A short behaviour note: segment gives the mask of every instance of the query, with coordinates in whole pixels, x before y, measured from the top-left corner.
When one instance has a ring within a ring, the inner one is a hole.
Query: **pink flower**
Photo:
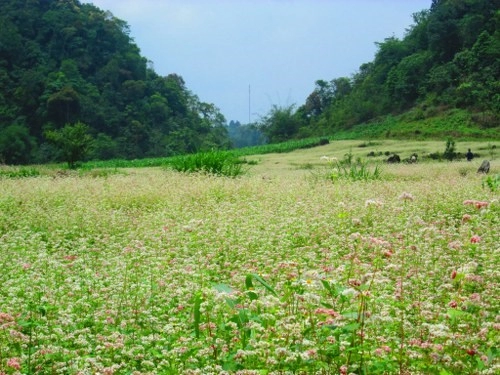
[[[21,368],[20,359],[16,357],[12,357],[14,358],[10,358],[7,362],[7,366],[19,371]]]
[[[480,208],[486,207],[490,204],[489,203],[485,201],[470,200],[466,200],[462,202],[464,203],[462,204],[467,205],[473,205],[478,209],[482,209]]]
[[[455,279],[457,274],[457,271],[455,270],[453,271],[452,271],[451,275],[451,279]]]
[[[450,301],[448,304],[448,306],[452,308],[456,308],[458,306],[457,302],[453,300],[454,301]]]
[[[488,206],[488,202],[484,201],[475,201],[475,207],[478,209],[482,209],[480,208],[486,207]]]
[[[475,235],[471,237],[470,242],[473,243],[477,243],[481,242],[481,237],[477,235]]]
[[[474,348],[470,348],[466,350],[467,354],[471,356],[475,356],[473,355],[477,354],[477,352]]]
[[[9,322],[10,322],[14,321],[14,317],[11,315],[7,313],[0,312],[0,323]]]
[[[333,309],[323,308],[319,308],[315,310],[316,315],[317,314],[324,314],[330,316],[336,317],[340,315],[335,311]]]
[[[462,223],[464,223],[470,221],[472,217],[470,217],[472,216],[468,214],[464,214],[462,217]]]

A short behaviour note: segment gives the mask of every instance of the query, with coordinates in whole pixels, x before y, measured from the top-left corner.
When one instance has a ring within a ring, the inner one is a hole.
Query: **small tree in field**
[[[444,152],[443,154],[443,158],[448,160],[451,161],[457,157],[457,155],[455,145],[455,141],[450,138],[449,138],[446,143],[446,147]]]
[[[61,153],[62,157],[68,164],[69,168],[74,169],[76,166],[76,162],[83,160],[88,155],[93,143],[93,138],[89,133],[89,129],[87,125],[80,122],[73,124],[66,124],[63,128],[56,130],[50,130],[45,133],[45,136],[47,140],[56,146]]]

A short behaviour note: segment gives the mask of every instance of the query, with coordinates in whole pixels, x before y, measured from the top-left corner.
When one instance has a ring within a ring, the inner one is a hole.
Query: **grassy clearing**
[[[484,186],[485,177],[475,174],[476,165],[467,162],[385,165],[380,179],[364,181],[314,179],[310,169],[296,169],[302,163],[313,163],[312,171],[322,168],[321,154],[338,154],[340,160],[351,149],[354,158],[370,150],[356,146],[357,142],[280,154],[280,160],[271,154],[246,175],[234,180],[199,174],[185,174],[158,168],[127,169],[126,173],[43,175],[33,178],[2,178],[0,190],[0,374],[98,373],[115,374],[219,374],[224,373],[271,374],[384,374],[495,374],[499,369],[499,254],[500,208],[498,192]],[[415,147],[396,144],[391,147],[413,151]],[[500,172],[494,160],[490,176]],[[372,146],[388,148],[387,143]]]

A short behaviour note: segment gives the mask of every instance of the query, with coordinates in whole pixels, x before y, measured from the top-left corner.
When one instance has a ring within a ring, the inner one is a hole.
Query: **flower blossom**
[[[6,322],[10,322],[14,321],[14,317],[11,315],[7,313],[0,312],[0,324]]]
[[[461,248],[462,244],[460,241],[452,241],[448,243],[448,248],[456,250],[459,250]]]
[[[463,201],[464,206],[465,205],[472,205],[479,209],[488,207],[489,203],[485,201],[470,200],[467,200]]]
[[[375,199],[369,199],[365,201],[365,207],[376,206],[374,207],[379,207],[383,205],[384,204],[380,201]]]
[[[7,362],[7,366],[19,371],[21,368],[20,359],[16,357],[11,357]]]
[[[481,242],[481,237],[477,235],[475,235],[471,237],[470,242],[473,243],[477,243]]]
[[[403,192],[399,197],[400,200],[407,201],[413,201],[414,198],[412,194],[407,192]]]
[[[323,314],[334,317],[338,317],[339,315],[339,313],[338,313],[332,309],[324,308],[317,308],[315,311],[316,314]]]
[[[335,157],[329,157],[325,155],[321,157],[320,158],[321,161],[325,161],[331,163],[336,162],[338,159]]]
[[[462,217],[462,223],[465,223],[471,220],[472,216],[468,214],[464,214]]]

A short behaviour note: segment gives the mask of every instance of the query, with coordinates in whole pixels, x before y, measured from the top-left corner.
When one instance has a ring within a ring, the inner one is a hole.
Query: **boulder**
[[[414,153],[413,153],[407,161],[410,165],[411,164],[417,163],[418,159],[418,154]]]
[[[487,174],[489,172],[490,168],[490,162],[487,160],[483,160],[483,161],[477,172],[478,173],[482,173]]]
[[[396,154],[391,155],[387,160],[387,163],[400,163],[401,161],[400,156]]]

